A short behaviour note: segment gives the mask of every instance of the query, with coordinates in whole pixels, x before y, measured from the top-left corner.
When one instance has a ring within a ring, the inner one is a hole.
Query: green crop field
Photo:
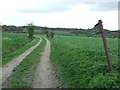
[[[56,36],[57,35],[74,35],[76,34],[69,32],[71,31],[65,31],[53,30],[47,30],[50,32],[54,32]],[[34,32],[39,34],[43,34],[43,30],[36,30],[38,29],[34,30]],[[28,30],[26,29],[22,30],[25,32],[28,32]]]
[[[42,30],[39,30],[35,29],[34,32],[36,33],[40,33],[38,34],[43,33]],[[22,31],[25,32],[27,33],[28,31],[26,28]]]
[[[21,34],[7,33],[2,33],[2,63],[3,65],[10,61],[11,59],[18,55],[22,53],[26,50],[33,45],[34,42],[34,44],[37,43],[38,40],[34,40],[31,44],[30,42],[32,41],[32,40],[28,38],[27,34]],[[26,44],[30,43],[29,45]]]
[[[106,60],[106,58],[103,45],[102,40],[101,38],[81,37],[73,36],[55,36],[55,38],[54,39],[50,39],[51,43],[51,60],[60,68],[60,72],[59,75],[64,83],[65,83],[65,86],[69,88],[118,88],[120,83],[120,81],[118,78],[118,69],[119,71],[118,62],[118,39],[107,38],[108,45],[110,53],[110,57],[112,62],[113,67],[113,71],[111,72],[108,71],[108,66]]]
[[[102,38],[100,37],[88,37],[84,34],[81,34],[71,33],[71,31],[61,31],[49,30],[49,32],[54,32],[54,38],[47,37],[43,32],[42,30],[35,30],[35,35],[36,37],[32,40],[28,38],[28,34],[16,33],[2,33],[2,39],[0,43],[2,43],[2,65],[6,64],[14,58],[27,50],[32,46],[36,44],[40,39],[36,36],[44,37],[48,38],[50,40],[51,44],[50,60],[51,60],[53,65],[56,69],[56,72],[64,88],[118,88],[120,83],[119,77],[119,73],[120,68],[118,65],[119,61],[118,60],[119,53],[117,52],[119,51],[118,46],[118,38],[107,38],[108,50],[109,48],[111,62],[112,62],[113,69],[112,72],[109,71],[103,44]],[[8,82],[4,84],[6,86],[14,88],[32,88],[32,80],[33,82],[35,75],[34,77],[39,61],[40,63],[40,57],[42,56],[41,51],[43,53],[46,42],[44,38],[40,45],[29,54],[18,66],[13,69],[13,72],[9,78],[8,76]]]
[[[53,32],[56,34],[54,35],[76,35],[72,33],[69,32],[71,31],[60,31],[54,30],[56,31],[50,31]]]

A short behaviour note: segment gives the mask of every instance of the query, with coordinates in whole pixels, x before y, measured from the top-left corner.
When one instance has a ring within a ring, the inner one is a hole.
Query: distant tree
[[[47,30],[48,28],[49,27],[44,27],[44,30]]]
[[[47,29],[49,28],[45,27],[43,29],[43,33],[46,34],[48,33]]]
[[[52,38],[54,37],[54,33],[52,32],[50,32],[51,39]]]
[[[43,33],[46,34],[47,37],[50,37],[48,29],[48,27],[44,27],[43,29]]]
[[[33,39],[34,31],[34,26],[31,22],[31,24],[28,24],[27,28],[30,40],[31,39]]]
[[[49,36],[49,32],[47,30],[45,33],[48,38]]]
[[[2,28],[2,32],[8,31],[8,29],[7,25],[3,25]]]

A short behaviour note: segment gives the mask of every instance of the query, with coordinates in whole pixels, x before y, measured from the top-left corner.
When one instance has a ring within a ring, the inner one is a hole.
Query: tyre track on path
[[[37,44],[33,46],[27,50],[23,53],[18,56],[8,63],[1,68],[0,69],[1,71],[2,69],[2,76],[0,76],[1,77],[3,78],[0,78],[0,82],[1,80],[0,85],[0,90],[2,87],[2,85],[7,79],[11,74],[13,69],[20,64],[21,61],[35,49],[42,41],[42,39],[43,38],[39,37],[40,39]]]
[[[36,88],[58,88],[60,85],[56,76],[56,74],[51,62],[50,62],[49,58],[50,54],[50,41],[49,40],[45,38],[46,40],[46,45],[43,53],[42,54],[42,58],[41,56],[40,62],[38,66],[37,70],[35,74],[35,78],[33,84],[33,86],[31,87]]]

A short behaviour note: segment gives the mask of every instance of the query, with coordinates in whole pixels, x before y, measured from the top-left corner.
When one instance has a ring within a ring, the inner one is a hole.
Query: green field
[[[34,32],[40,34],[44,33],[41,31],[43,30],[39,30],[35,29]],[[27,33],[28,31],[26,28],[22,31],[25,32]]]
[[[115,88],[119,87],[120,81],[119,79],[118,81],[118,68],[119,70],[118,63],[118,39],[107,38],[108,45],[109,47],[110,55],[113,67],[113,71],[111,72],[108,71],[108,67],[107,65],[106,58],[103,46],[102,39],[100,38],[81,37],[74,36],[57,36],[53,39],[50,39],[51,43],[51,60],[58,65],[54,65],[60,68],[60,70],[59,75],[64,83],[65,83],[65,86],[69,88]]]
[[[76,35],[74,34],[69,32],[71,31],[50,31],[55,33],[55,35]]]
[[[39,39],[37,38],[31,43],[32,40],[28,38],[27,34],[21,34],[7,33],[2,33],[2,63],[3,65],[7,63],[14,58],[25,51],[25,50],[29,49],[29,48],[37,43]]]
[[[54,32],[55,35],[76,35],[76,34],[69,32],[71,31],[66,31],[54,30],[47,30],[50,32]],[[36,30],[38,29],[34,30],[35,33],[40,34],[44,34],[43,31],[44,30]],[[28,32],[28,30],[26,29],[22,30],[25,32]],[[81,36],[82,36],[82,35],[81,34]]]
[[[86,37],[83,35],[77,35],[72,33],[68,31],[51,31],[49,32],[54,32],[55,34],[54,38],[47,38],[50,40],[51,44],[51,50],[50,59],[53,63],[54,67],[58,68],[58,75],[65,88],[118,88],[120,83],[119,77],[119,73],[120,68],[118,65],[118,38],[107,38],[108,48],[109,48],[110,56],[113,68],[113,72],[109,72],[104,49],[103,43],[101,38],[97,37]],[[14,88],[31,88],[32,86],[32,82],[34,79],[35,72],[41,56],[41,54],[39,53],[43,52],[46,43],[44,39],[43,40],[40,45],[29,54],[16,68],[14,68],[12,75],[8,78],[8,82],[6,86]],[[40,39],[36,37],[34,40],[29,39],[27,35],[28,34],[8,33],[2,33],[2,63],[3,65],[7,63],[14,58],[22,53],[28,49],[32,46],[36,44],[39,40]],[[42,30],[35,30],[38,34],[35,35],[37,36],[41,34],[41,36],[47,36],[43,34]]]

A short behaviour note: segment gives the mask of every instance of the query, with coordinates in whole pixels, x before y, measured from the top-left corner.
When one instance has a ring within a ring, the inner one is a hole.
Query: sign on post
[[[100,33],[101,33],[103,42],[106,55],[108,65],[109,71],[112,71],[112,66],[111,62],[108,48],[106,39],[105,32],[103,28],[102,21],[100,19],[97,24],[96,23],[95,27],[99,25]]]

